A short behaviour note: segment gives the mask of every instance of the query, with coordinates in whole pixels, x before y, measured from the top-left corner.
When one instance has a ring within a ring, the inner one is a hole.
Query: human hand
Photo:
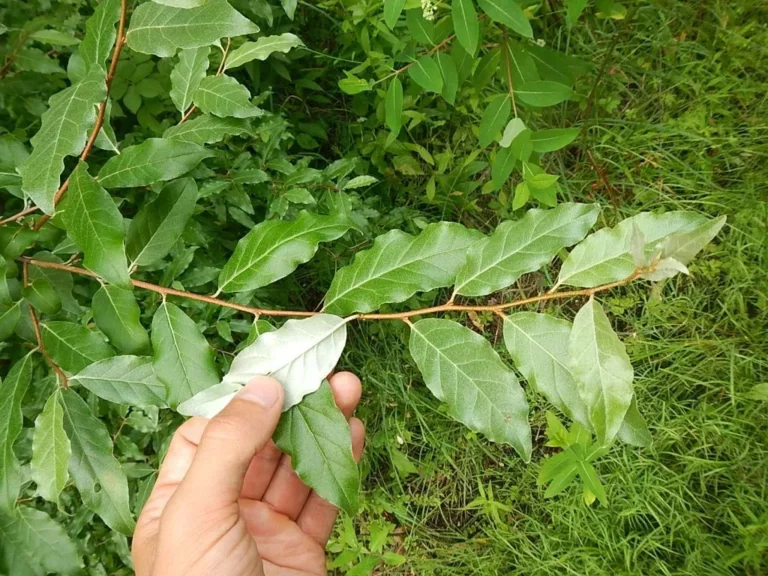
[[[137,576],[291,576],[326,574],[324,549],[339,509],[322,499],[302,483],[291,467],[290,458],[282,454],[271,440],[283,407],[283,390],[277,381],[269,377],[257,377],[250,382],[221,413],[212,419],[192,418],[179,427],[174,435],[154,488],[139,518],[134,536],[132,554]],[[337,404],[350,422],[354,457],[359,460],[363,448],[364,426],[360,420],[350,417],[361,397],[361,381],[350,372],[334,374],[329,380]]]

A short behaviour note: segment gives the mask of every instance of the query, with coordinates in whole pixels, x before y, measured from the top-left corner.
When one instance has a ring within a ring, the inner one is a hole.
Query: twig
[[[508,35],[505,27],[503,33],[504,54],[505,62],[506,74],[509,92],[513,107],[515,118],[519,117],[518,116],[516,105],[514,89],[514,85],[511,72],[510,57],[509,50]]]
[[[4,226],[5,224],[19,220],[29,214],[36,212],[39,209],[35,206],[31,206],[24,209],[16,214],[9,217],[0,221],[0,226]]]

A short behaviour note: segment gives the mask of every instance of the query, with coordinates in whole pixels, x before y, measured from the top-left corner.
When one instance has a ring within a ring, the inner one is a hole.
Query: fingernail
[[[275,379],[268,377],[261,377],[250,381],[238,394],[238,398],[255,403],[266,409],[270,408],[277,402],[280,397],[281,391],[281,386]]]

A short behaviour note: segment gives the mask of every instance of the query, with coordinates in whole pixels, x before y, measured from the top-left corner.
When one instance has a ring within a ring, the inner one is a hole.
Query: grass
[[[639,7],[631,24],[603,23],[573,36],[570,50],[600,63],[617,29],[622,31],[611,58],[608,77],[600,84],[586,141],[611,190],[596,175],[587,159],[566,152],[552,160],[568,182],[573,199],[601,199],[606,223],[642,210],[691,209],[730,217],[716,244],[691,267],[692,274],[655,289],[641,284],[603,298],[626,342],[635,367],[639,407],[649,422],[655,440],[649,449],[617,446],[596,465],[609,495],[609,506],[585,505],[580,491],[572,487],[556,499],[546,500],[535,479],[548,449],[543,448],[544,402],[530,397],[536,447],[531,465],[526,465],[508,448],[489,443],[449,419],[424,387],[413,365],[404,361],[406,346],[399,328],[375,326],[357,327],[344,363],[363,377],[365,392],[360,414],[371,431],[364,463],[366,504],[360,517],[340,523],[332,548],[350,558],[366,559],[368,549],[391,551],[406,558],[397,566],[373,562],[349,573],[462,575],[469,574],[584,574],[755,575],[768,573],[768,403],[749,397],[752,387],[768,381],[768,231],[767,56],[766,8],[757,0],[734,3],[658,1]],[[569,124],[581,113],[566,109],[560,123]],[[489,322],[484,331],[499,342],[494,325]],[[388,535],[383,546],[375,542],[382,529]],[[617,207],[607,204],[613,194]]]

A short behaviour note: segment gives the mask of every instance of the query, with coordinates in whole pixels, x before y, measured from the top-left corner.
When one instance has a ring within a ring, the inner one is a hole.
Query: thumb
[[[258,376],[250,381],[219,414],[210,421],[205,429],[190,469],[179,487],[179,492],[185,492],[192,498],[184,500],[195,504],[214,501],[218,504],[237,502],[240,496],[245,476],[250,463],[256,453],[267,445],[272,436],[281,415],[284,395],[283,388],[276,379],[266,376]]]

